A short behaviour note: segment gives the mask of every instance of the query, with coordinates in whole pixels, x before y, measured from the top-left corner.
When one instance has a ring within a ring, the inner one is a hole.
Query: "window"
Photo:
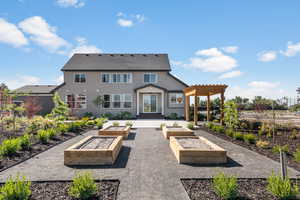
[[[144,74],[144,82],[147,83],[156,83],[157,81],[157,74],[153,73],[148,73]]]
[[[77,83],[85,83],[86,82],[86,78],[85,74],[75,74],[75,78],[74,82]]]
[[[170,93],[170,103],[173,104],[182,104],[183,102],[183,94],[181,93]]]
[[[103,83],[109,83],[110,81],[110,74],[102,74],[102,78],[101,78]]]
[[[78,95],[71,94],[66,96],[66,103],[68,104],[69,108],[76,109],[86,109],[87,107],[86,95],[78,94],[80,95]]]
[[[114,94],[110,95],[104,95],[104,101],[103,108],[131,108],[132,106],[132,95],[130,94]]]
[[[131,73],[106,73],[101,75],[101,79],[103,83],[131,83],[132,81],[132,77]]]

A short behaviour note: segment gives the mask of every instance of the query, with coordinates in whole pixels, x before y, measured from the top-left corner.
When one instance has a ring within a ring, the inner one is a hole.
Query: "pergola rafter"
[[[220,107],[221,111],[221,123],[223,123],[224,114],[223,109],[224,111],[224,103],[225,99],[224,95],[225,91],[228,86],[227,85],[219,84],[214,84],[210,85],[193,85],[184,89],[185,99],[185,117],[188,122],[190,119],[190,96],[194,96],[194,123],[197,124],[198,118],[198,97],[201,96],[206,96],[207,98],[207,121],[210,121],[210,96],[218,94],[222,95],[221,96],[221,103]]]

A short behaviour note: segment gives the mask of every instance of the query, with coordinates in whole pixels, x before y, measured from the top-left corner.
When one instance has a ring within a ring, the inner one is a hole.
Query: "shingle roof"
[[[59,86],[57,85],[26,85],[22,87],[15,90],[13,91],[19,93],[36,94],[51,94],[54,90],[55,89]]]
[[[166,54],[74,54],[68,62],[64,66],[61,71],[116,71],[114,70],[123,71],[169,71],[171,70],[169,62],[168,55]]]

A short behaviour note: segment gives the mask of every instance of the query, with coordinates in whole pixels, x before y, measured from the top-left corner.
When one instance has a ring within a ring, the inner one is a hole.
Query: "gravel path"
[[[123,141],[123,146],[117,161],[113,166],[83,167],[68,167],[63,165],[63,150],[82,139],[88,135],[97,135],[97,131],[90,131],[83,136],[79,136],[55,147],[31,159],[5,171],[0,174],[0,181],[4,181],[10,174],[14,175],[20,172],[25,175],[31,180],[71,180],[74,175],[77,171],[91,171],[96,179],[119,179],[120,181],[118,200],[150,200],[154,199],[165,200],[188,200],[188,197],[181,183],[180,178],[209,178],[220,171],[230,174],[234,174],[241,178],[267,177],[273,171],[277,172],[281,169],[279,163],[227,141],[223,140],[203,131],[195,131],[195,134],[206,138],[227,151],[229,158],[229,163],[222,166],[203,166],[178,164],[176,159],[169,147],[169,141],[164,138],[161,131],[159,131],[154,128],[142,128],[134,131],[130,134],[128,139]],[[299,172],[289,168],[289,175],[294,178]]]

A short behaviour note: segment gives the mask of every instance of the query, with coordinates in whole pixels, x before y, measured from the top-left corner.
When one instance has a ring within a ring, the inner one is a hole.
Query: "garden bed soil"
[[[201,129],[205,131],[218,137],[251,150],[268,157],[280,163],[280,159],[279,154],[277,154],[272,152],[272,147],[276,145],[289,145],[289,148],[290,152],[286,154],[288,155],[286,157],[288,166],[300,171],[300,163],[298,163],[294,160],[293,153],[297,150],[295,149],[300,148],[300,139],[299,135],[296,139],[291,139],[289,138],[290,134],[279,134],[275,136],[275,139],[273,143],[273,138],[269,138],[265,135],[261,136],[259,140],[268,141],[270,144],[268,148],[262,148],[258,147],[254,144],[249,144],[243,141],[239,140],[235,140],[234,138],[230,137],[223,133],[217,133],[208,129],[205,127],[201,127]]]
[[[243,200],[277,200],[267,189],[267,183],[266,179],[238,179],[238,198],[236,199]],[[212,179],[180,179],[190,199],[191,200],[222,200],[215,193],[213,188]],[[293,184],[296,184],[296,180],[292,180]],[[300,188],[300,184],[298,180],[298,185]]]
[[[108,149],[112,143],[116,138],[117,137],[101,137],[103,138],[96,137],[98,138],[93,138],[89,141],[77,148],[80,149]]]
[[[204,142],[198,138],[184,138],[176,137],[176,139],[179,143],[184,149],[195,149],[208,150],[212,150],[213,148],[209,145]]]
[[[57,136],[51,140],[50,139],[48,144],[44,144],[40,143],[37,139],[33,137],[32,140],[32,144],[31,149],[18,151],[16,155],[9,157],[4,157],[0,159],[0,172],[5,170],[15,165],[27,160],[32,157],[49,149],[78,135],[78,134],[70,132],[63,134]]]
[[[31,185],[31,190],[32,194],[31,195],[30,200],[54,200],[52,199],[59,200],[71,200],[75,199],[73,198],[68,195],[68,191],[71,184],[71,182],[69,181],[51,181],[47,182],[32,182]],[[117,180],[104,180],[100,181],[96,181],[96,182],[98,186],[98,191],[96,196],[90,199],[91,200],[116,200],[117,198],[118,189],[119,185],[119,181]]]

